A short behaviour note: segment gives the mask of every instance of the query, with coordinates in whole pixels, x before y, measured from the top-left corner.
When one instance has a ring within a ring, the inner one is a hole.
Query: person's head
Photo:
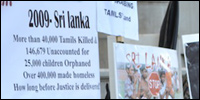
[[[138,71],[138,70],[134,64],[133,67],[134,73],[137,73]]]
[[[178,74],[176,70],[172,70],[172,77]]]
[[[128,75],[128,76],[132,76],[133,72],[133,67],[130,66],[132,65],[127,65],[126,67],[126,71]]]
[[[145,67],[145,65],[142,65],[140,69],[141,73],[143,78],[146,79],[148,77],[148,73]]]
[[[160,73],[160,78],[162,83],[165,82],[165,73],[166,72],[162,71]]]
[[[135,67],[134,72],[134,73],[138,73],[138,71]]]

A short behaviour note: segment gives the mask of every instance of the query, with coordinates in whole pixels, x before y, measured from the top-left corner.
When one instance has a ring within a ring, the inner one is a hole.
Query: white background
[[[139,30],[138,23],[138,16],[137,5],[137,1],[126,1],[132,3],[133,3],[133,9],[126,7],[120,4],[115,4],[114,1],[97,1],[97,28],[98,32],[104,32],[102,33],[118,36],[123,36],[127,38],[135,40],[139,40],[138,31]],[[131,16],[131,22],[124,21],[124,20],[119,18],[115,18],[111,16],[106,15],[104,9],[107,9],[116,11],[117,13],[122,11],[123,15],[130,16]]]
[[[58,83],[63,84],[68,83],[72,84],[76,83],[81,84],[81,83],[100,84],[99,73],[99,65],[98,46],[98,42],[96,44],[58,44],[60,43],[53,44],[49,44],[41,42],[42,43],[21,43],[13,42],[13,34],[17,34],[20,36],[27,37],[31,35],[35,37],[39,37],[42,39],[43,34],[44,35],[62,36],[67,37],[72,36],[76,37],[79,36],[96,37],[98,41],[96,29],[96,15],[95,11],[96,3],[94,2],[29,2],[18,2],[12,1],[12,6],[1,6],[1,67],[1,98],[62,98],[100,98],[100,90],[77,90],[67,91],[69,90],[63,91],[48,91],[44,92],[40,91],[37,93],[34,91],[14,91],[13,83],[17,83],[20,85],[26,85],[27,83],[36,85],[40,83],[43,84],[47,83],[51,85],[52,84],[56,85]],[[52,59],[62,61],[66,59],[74,61],[75,59],[84,61],[91,60],[91,68],[77,68],[73,69],[69,67],[53,68],[26,68],[25,65],[24,59],[42,59],[40,60],[48,59]],[[66,28],[55,28],[54,23],[54,10],[58,10],[59,14],[63,9],[65,12],[65,16],[67,16],[67,11],[74,15],[79,15],[80,10],[83,15],[88,15],[90,19],[89,18],[90,24],[90,29],[69,29],[66,18]],[[23,79],[23,71],[31,72],[46,71],[53,71],[65,73],[67,71],[71,72],[74,71],[77,73],[81,72],[84,73],[87,71],[91,73],[95,73],[95,78],[89,79],[51,79],[47,80],[41,79]],[[41,47],[39,46],[45,47],[49,47],[57,49],[71,49],[84,48],[90,50],[89,55],[87,56],[79,56],[71,55],[67,56],[59,55],[54,56],[46,55],[37,55],[39,56],[31,55],[26,55],[25,47]],[[30,28],[28,27],[30,19],[28,16],[28,9],[37,10],[48,10],[49,15],[53,22],[48,28]]]
[[[119,96],[116,98],[120,98],[121,94],[119,92],[120,88],[118,84],[119,84],[118,81],[119,79],[117,78],[119,74],[118,72],[117,74],[117,68],[120,66],[117,64],[123,64],[125,70],[126,66],[125,64],[129,63],[129,62],[126,57],[126,56],[129,52],[130,56],[131,63],[133,63],[132,60],[132,56],[131,58],[132,52],[135,52],[137,55],[139,52],[139,64],[145,64],[145,53],[147,53],[147,64],[148,66],[152,64],[152,54],[154,54],[154,56],[156,64],[157,64],[157,57],[161,58],[160,57],[160,55],[168,55],[171,59],[171,68],[174,69],[179,70],[178,60],[177,55],[177,51],[169,49],[162,48],[150,46],[136,45],[126,44],[114,43],[114,49],[115,67],[116,85],[117,83],[116,87],[117,89],[116,94]],[[136,58],[135,63],[138,64],[138,58],[136,55]],[[148,69],[146,70],[150,73],[154,71],[150,69]],[[176,98],[182,98],[180,96]],[[177,93],[180,94],[183,92],[181,90],[181,93]],[[138,70],[139,72],[140,74],[140,70]],[[180,76],[180,73],[178,73],[179,75]],[[159,61],[161,61],[160,58]],[[181,80],[179,80],[180,83]],[[181,79],[180,77],[178,78]]]

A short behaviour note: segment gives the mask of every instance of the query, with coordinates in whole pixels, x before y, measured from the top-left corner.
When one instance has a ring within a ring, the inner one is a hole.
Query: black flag
[[[162,26],[160,32],[159,47],[169,48],[174,49],[176,49],[177,39],[178,35],[178,31],[179,15],[179,2],[177,1],[170,1],[168,7],[165,17],[163,21]]]

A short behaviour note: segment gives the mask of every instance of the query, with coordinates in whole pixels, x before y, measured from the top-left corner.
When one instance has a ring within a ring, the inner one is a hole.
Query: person
[[[173,89],[174,91],[179,92],[179,83],[178,72],[175,70],[172,75],[172,79]]]
[[[160,96],[160,99],[166,99],[166,83],[165,79],[166,81],[165,72],[164,71],[160,71],[160,75],[161,83],[161,88],[159,92]]]
[[[151,94],[148,88],[148,80],[147,82],[148,73],[145,67],[145,65],[142,65],[142,67],[140,67],[140,71],[142,75],[140,81],[139,85],[137,98],[142,99],[150,99],[151,98]]]
[[[173,90],[172,78],[171,65],[171,60],[169,55],[161,55],[161,58],[164,60],[160,61],[160,63],[164,70],[166,70],[165,74],[166,82],[166,91],[167,89],[166,94],[166,99],[168,99],[169,95],[173,98],[174,98],[175,94]]]
[[[125,82],[125,99],[134,99],[135,97],[133,91],[134,93],[134,81],[133,68],[132,69],[131,65],[127,65],[126,68],[126,70],[128,77]]]
[[[134,98],[135,100],[137,95],[139,82],[141,76],[140,73],[139,74],[137,67],[136,69],[136,65],[133,65],[134,71],[133,75],[134,77],[134,86],[133,84],[134,89],[133,93],[135,98]]]

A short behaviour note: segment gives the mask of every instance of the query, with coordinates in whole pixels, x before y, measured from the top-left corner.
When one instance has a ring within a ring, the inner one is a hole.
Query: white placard
[[[185,63],[187,76],[187,80],[189,85],[187,86],[189,87],[190,99],[199,99],[199,79],[196,79],[196,77],[199,77],[199,33],[195,34],[183,35],[182,38],[183,47]]]
[[[177,56],[177,52],[174,50],[167,49],[155,47],[147,46],[136,45],[124,44],[115,43],[114,46],[114,53],[116,73],[116,81],[117,85],[116,86],[116,90],[117,98],[122,99],[168,99],[172,98],[179,99],[183,98],[182,94],[181,81],[181,74],[180,74]]]
[[[100,84],[99,65],[98,40],[96,28],[96,9],[95,11],[96,3],[94,2],[63,2],[58,1],[50,2],[33,2],[3,1],[1,7],[1,98],[46,98],[66,99],[75,98],[100,98]]]
[[[139,31],[138,24],[138,16],[137,5],[137,1],[97,1],[97,28],[98,32],[102,32],[108,34],[118,36],[123,36],[130,39],[139,40],[138,31]]]

